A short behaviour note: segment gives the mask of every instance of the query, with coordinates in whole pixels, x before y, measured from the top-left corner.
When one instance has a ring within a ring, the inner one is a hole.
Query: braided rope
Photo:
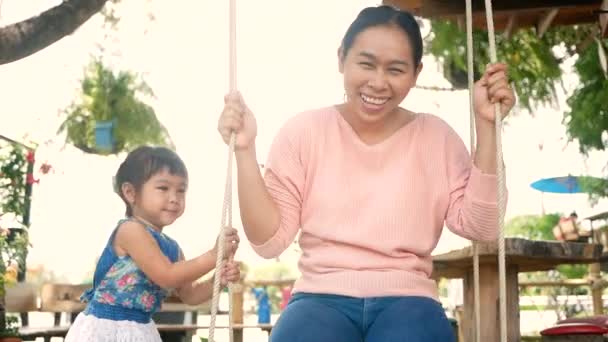
[[[469,99],[470,125],[470,148],[471,154],[474,154],[476,149],[475,124],[475,116],[473,104],[474,102],[473,96],[474,84],[474,61],[473,46],[472,23],[472,0],[466,0],[467,44],[467,63],[468,77]],[[474,277],[473,281],[474,291],[475,328],[475,342],[481,342],[480,332],[481,324],[480,293],[479,247],[477,242],[472,242],[473,256],[473,273]]]
[[[501,342],[507,342],[507,321],[506,288],[506,273],[505,250],[504,222],[505,210],[506,205],[504,196],[505,186],[505,180],[503,164],[502,143],[502,117],[500,104],[496,102],[495,109],[496,152],[496,173],[498,182],[497,189],[499,215],[498,216],[498,225],[499,229],[498,246],[499,284],[499,305],[500,337]],[[492,4],[491,0],[485,0],[486,18],[488,31],[488,35],[490,58],[491,63],[497,63],[497,58],[494,25],[492,11]]]
[[[448,88],[449,87],[428,86],[424,85],[417,85],[413,88],[424,90],[439,91],[456,92],[454,91],[466,90],[452,87]]]
[[[506,204],[504,198],[505,181],[504,174],[502,148],[502,122],[500,105],[496,103],[495,108],[496,152],[496,173],[498,182],[497,186],[498,206],[499,213],[498,220],[499,233],[498,242],[499,288],[499,302],[500,341],[507,342],[506,275],[505,250],[504,223],[505,209]],[[469,96],[470,105],[471,139],[471,151],[475,150],[475,140],[473,100],[473,47],[472,24],[472,7],[471,0],[466,0],[467,42],[468,76],[469,87],[470,91]],[[479,279],[479,249],[477,243],[473,243],[474,292],[475,310],[475,341],[480,342],[481,319],[480,306]],[[497,63],[495,35],[491,0],[485,0],[486,16],[490,55],[490,59],[492,63]]]
[[[214,336],[216,323],[216,319],[219,301],[219,293],[221,285],[221,278],[219,273],[223,265],[224,246],[225,236],[224,232],[227,226],[227,220],[231,220],[227,214],[231,211],[230,207],[232,198],[232,180],[232,158],[235,142],[235,134],[233,133],[230,140],[229,149],[227,173],[225,190],[220,231],[217,244],[216,270],[216,274],[214,278],[212,302],[209,331],[209,342],[215,342]],[[230,341],[232,341],[232,306],[230,302],[229,309],[229,323]],[[230,286],[228,290],[232,290]],[[231,292],[229,297],[232,297]]]
[[[216,263],[216,275],[214,279],[210,322],[209,329],[209,342],[215,342],[215,333],[216,319],[219,302],[219,294],[221,283],[221,278],[217,272],[221,271],[223,264],[225,233],[225,229],[232,226],[232,161],[235,148],[236,138],[236,134],[233,132],[230,137],[228,152],[227,170],[223,205],[220,229],[218,240]],[[230,0],[229,6],[229,88],[231,92],[237,90],[236,75],[236,0]],[[229,284],[229,321],[228,325],[229,329],[229,342],[234,341],[233,330],[233,314],[232,293],[233,291],[232,284]]]

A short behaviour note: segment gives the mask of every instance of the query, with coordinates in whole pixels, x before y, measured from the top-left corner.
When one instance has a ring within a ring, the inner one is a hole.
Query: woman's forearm
[[[239,206],[240,210],[242,223],[248,240],[254,244],[260,245],[268,241],[276,232],[280,223],[280,215],[277,207],[267,189],[260,171],[256,156],[255,145],[250,148],[236,151],[235,153],[237,165]]]
[[[477,143],[474,162],[478,169],[487,174],[496,174],[497,165],[496,148],[496,133],[494,123],[477,119],[476,123]]]

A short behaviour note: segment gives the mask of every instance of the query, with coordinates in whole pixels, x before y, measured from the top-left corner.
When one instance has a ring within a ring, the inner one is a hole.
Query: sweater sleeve
[[[451,128],[446,137],[447,172],[449,188],[449,205],[446,216],[446,225],[451,231],[460,236],[471,240],[482,241],[495,241],[498,236],[498,218],[499,214],[497,192],[498,179],[496,175],[485,174],[475,166],[462,140]],[[505,190],[505,204],[507,196]]]
[[[305,178],[301,147],[301,138],[303,128],[292,119],[283,126],[273,141],[265,168],[265,183],[270,195],[279,211],[280,217],[280,224],[274,235],[264,243],[259,245],[252,244],[254,251],[264,258],[273,258],[279,256],[293,241],[300,227],[301,212],[303,196],[302,195]]]

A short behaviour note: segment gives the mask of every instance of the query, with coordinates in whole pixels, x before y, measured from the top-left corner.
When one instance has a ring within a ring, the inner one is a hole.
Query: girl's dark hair
[[[362,10],[351,24],[346,32],[341,44],[342,52],[342,58],[346,57],[357,35],[368,28],[378,26],[393,25],[403,30],[408,37],[412,48],[415,67],[418,67],[421,61],[423,52],[423,43],[419,25],[413,15],[408,12],[400,10],[391,6],[383,5],[373,7],[368,7]]]
[[[127,183],[133,185],[136,191],[139,191],[145,182],[149,180],[153,175],[166,169],[170,174],[181,176],[187,179],[188,175],[186,167],[182,160],[176,153],[169,149],[164,147],[159,147],[141,146],[130,152],[124,161],[120,165],[114,178],[115,190],[124,202],[126,206],[126,216],[132,216],[132,209],[122,192],[122,184]]]

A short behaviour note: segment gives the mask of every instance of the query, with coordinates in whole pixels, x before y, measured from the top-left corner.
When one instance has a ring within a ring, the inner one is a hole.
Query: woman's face
[[[410,42],[406,33],[401,29],[393,25],[383,25],[370,27],[360,32],[355,38],[345,57],[340,51],[340,71],[344,76],[344,85],[347,97],[347,109],[363,123],[375,124],[384,120],[395,111],[414,85],[422,65],[416,67]]]

